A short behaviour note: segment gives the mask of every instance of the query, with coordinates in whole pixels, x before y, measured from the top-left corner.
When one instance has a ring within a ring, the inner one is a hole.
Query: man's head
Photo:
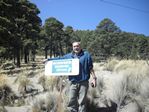
[[[73,52],[77,54],[80,53],[81,49],[81,47],[80,42],[74,42],[72,43],[73,51]]]

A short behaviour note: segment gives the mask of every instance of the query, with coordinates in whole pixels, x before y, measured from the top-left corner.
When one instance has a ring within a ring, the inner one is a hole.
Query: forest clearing
[[[42,61],[48,58],[59,57],[63,57],[65,54],[72,53],[73,49],[73,42],[79,42],[81,47],[80,51],[88,51],[92,57],[94,64],[94,68],[97,79],[93,77],[95,83],[97,80],[97,88],[92,88],[90,79],[89,84],[89,88],[87,96],[87,112],[149,112],[149,35],[145,35],[142,31],[143,28],[148,34],[148,25],[144,20],[146,16],[142,15],[143,20],[141,20],[139,15],[132,18],[133,13],[130,14],[131,24],[127,23],[128,21],[124,12],[116,9],[113,13],[111,13],[111,8],[107,7],[101,10],[97,9],[92,12],[88,11],[81,14],[80,11],[86,11],[84,5],[89,2],[87,9],[88,10],[95,8],[95,7],[89,3],[103,2],[106,0],[92,1],[81,1],[82,5],[75,0],[76,4],[75,8],[73,8],[74,5],[72,0],[69,9],[67,4],[71,0],[65,0],[67,1],[64,7],[60,7],[62,2],[45,3],[52,0],[33,0],[8,0],[0,0],[0,9],[1,7],[0,16],[0,112],[67,112],[69,84],[67,76],[45,76],[45,65]],[[63,18],[62,9],[68,8],[65,12],[70,11],[67,15],[69,20],[77,19],[77,21],[72,23],[76,25],[78,24],[82,27],[86,26],[94,26],[94,29],[78,29],[71,24],[67,24],[64,22],[66,19],[61,19],[50,14],[43,19],[41,16],[44,11],[47,15],[49,11],[55,14],[54,11],[59,12],[62,18]],[[43,5],[43,9],[48,4],[55,8],[52,11],[50,6],[47,7],[47,12],[39,9],[38,5]],[[100,14],[101,18],[97,18],[90,15],[87,18],[84,14]],[[108,13],[111,15],[116,14],[117,11],[121,11],[119,15],[112,18],[111,16],[103,16]],[[89,23],[79,24],[79,21],[85,22],[85,20],[93,20],[90,25]],[[120,20],[124,25],[122,28],[117,25]],[[132,30],[125,30],[124,27],[126,24],[127,28],[132,27]],[[80,16],[85,18],[79,20],[79,16],[75,16],[74,14],[79,14]],[[144,23],[147,27],[139,26]],[[100,22],[96,22],[95,26],[92,24],[96,21],[94,19]],[[139,32],[135,32],[134,28],[138,29]],[[139,6],[141,2],[146,5],[147,3],[140,1]],[[39,2],[39,4],[35,4],[34,1]],[[88,75],[91,70],[92,69],[88,69]],[[136,23],[134,23],[135,20],[140,20]],[[74,13],[78,8],[78,12]],[[120,17],[121,13],[124,17]],[[138,23],[138,27],[134,26]],[[106,14],[102,11],[107,11]],[[134,3],[138,3],[135,0]],[[100,9],[102,7],[98,5]],[[79,10],[78,6],[81,6]],[[117,20],[113,19],[117,17]],[[148,19],[146,19],[147,23]]]

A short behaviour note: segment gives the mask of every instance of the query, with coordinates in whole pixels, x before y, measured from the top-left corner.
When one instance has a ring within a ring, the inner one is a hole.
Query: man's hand
[[[43,61],[44,65],[48,60],[49,59],[44,59]]]
[[[97,81],[96,80],[97,78],[95,76],[91,82],[91,85],[93,88],[97,86]]]

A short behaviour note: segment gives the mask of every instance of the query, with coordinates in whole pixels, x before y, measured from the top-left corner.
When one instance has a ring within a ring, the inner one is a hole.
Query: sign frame
[[[45,65],[45,75],[48,76],[70,76],[79,75],[79,59],[77,58],[73,59],[65,59],[51,60],[46,62]]]

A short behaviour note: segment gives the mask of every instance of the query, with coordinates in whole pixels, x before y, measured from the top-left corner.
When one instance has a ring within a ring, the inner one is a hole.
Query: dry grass
[[[128,89],[132,92],[137,93],[135,94],[139,93],[140,90],[139,90],[141,82],[147,77],[149,76],[149,67],[145,61],[141,60],[134,61],[132,60],[123,60],[125,61],[120,61],[119,64],[118,63],[114,70],[116,74],[122,74],[127,76],[128,80]]]
[[[106,107],[111,106],[113,102],[117,104],[117,112],[123,111],[124,112],[128,112],[132,111],[129,106],[132,106],[135,111],[136,108],[136,112],[139,110],[144,110],[141,112],[149,112],[149,83],[148,85],[149,77],[149,67],[146,61],[140,60],[122,60],[120,61],[115,58],[111,59],[106,64],[106,66],[102,63],[94,63],[95,73],[96,71],[96,76],[98,77],[97,82],[97,87],[95,88],[89,88],[89,93],[88,95],[92,103],[89,103],[89,107],[91,106],[97,108],[101,106],[102,107]],[[33,101],[32,105],[28,103],[28,105],[32,106],[32,111],[35,112],[49,111],[60,112],[67,112],[66,108],[68,103],[68,99],[69,85],[65,78],[61,77],[53,77],[55,76],[46,77],[42,74],[44,74],[44,70],[43,69],[37,70],[32,69],[32,72],[27,69],[25,70],[29,72],[28,73],[24,71],[20,73],[13,76],[18,76],[16,80],[17,84],[18,85],[22,85],[23,90],[24,90],[26,86],[30,85],[29,77],[30,78],[36,79],[34,81],[34,85],[39,86],[40,86],[41,90],[40,94],[35,95],[30,101]],[[3,75],[2,78],[0,75],[0,87],[3,87],[3,85],[7,84],[7,76]],[[102,105],[100,100],[103,100],[104,105]],[[44,89],[49,91],[43,91],[42,86]],[[104,71],[103,68],[106,67]],[[37,84],[40,83],[41,85]]]
[[[33,99],[32,110],[34,112],[39,112],[43,111],[54,112],[64,112],[66,111],[66,107],[64,107],[63,101],[62,97],[60,93],[56,91],[52,91],[54,92],[48,92],[44,94],[38,95],[38,97],[35,97],[34,101]]]
[[[103,93],[109,101],[110,99],[111,101],[116,103],[119,109],[122,104],[127,94],[127,78],[123,75],[115,75],[109,78],[105,81],[105,90],[104,88]]]
[[[12,104],[14,99],[13,100],[13,95],[14,95],[10,86],[8,83],[8,77],[5,75],[1,74],[0,77],[0,105],[8,105]]]
[[[60,80],[60,78],[55,76],[47,76],[45,81],[46,87],[48,90],[52,90],[52,92],[55,88],[56,90],[59,85],[58,84]]]
[[[137,103],[136,102],[132,102],[126,105],[118,111],[116,112],[142,112],[139,107]],[[144,111],[143,110],[143,112],[144,112]]]
[[[4,106],[1,106],[0,104],[0,112],[7,112],[7,111]]]
[[[3,74],[0,74],[0,88],[4,88],[7,84],[9,82],[7,82],[8,80],[7,76]]]
[[[101,70],[105,69],[105,63],[103,62],[99,62],[101,63],[93,63],[94,71],[103,71]]]
[[[106,65],[107,70],[111,71],[111,73],[106,72],[110,75],[105,75],[104,76],[101,71],[98,73],[100,76],[97,75],[98,78],[100,78],[100,80],[98,80],[99,85],[97,85],[97,89],[103,91],[102,93],[101,91],[101,97],[104,97],[102,98],[106,100],[105,105],[110,106],[112,103],[113,102],[117,104],[117,112],[148,112],[149,110],[149,84],[148,86],[149,78],[149,66],[147,62],[143,60],[120,60],[122,61],[114,60],[110,60]],[[97,96],[98,93],[95,93],[98,91],[92,91],[93,93],[93,95]],[[95,100],[94,96],[93,98],[92,96],[92,100]],[[111,103],[111,104],[108,102],[109,100]],[[98,66],[96,65],[96,67],[100,67]],[[103,79],[101,76],[103,75]],[[95,69],[98,70],[98,68]]]
[[[149,88],[148,84],[149,78],[149,67],[147,63],[145,61],[141,60],[122,60],[118,63],[117,63],[111,76],[105,80],[104,79],[105,88],[103,93],[106,97],[106,98],[111,100],[115,102],[117,105],[117,112],[121,111],[120,110],[120,108],[122,108],[126,106],[129,101],[131,105],[132,104],[135,105],[133,109],[135,110],[136,108],[138,108],[136,111],[139,112],[138,110],[145,110],[143,109],[147,107],[148,101],[145,99],[149,99]],[[130,111],[128,110],[130,109],[126,110],[124,111]],[[130,110],[132,111],[131,108]],[[134,110],[133,112],[135,112]],[[134,102],[136,103],[133,103]]]
[[[142,96],[146,99],[147,98],[149,98],[149,83],[148,85],[149,81],[149,77],[147,77],[141,82],[140,87],[140,91],[139,89],[141,96]]]
[[[43,74],[40,78],[39,76],[38,83],[41,84],[44,90],[47,90],[52,91],[50,90],[54,91],[52,90],[62,91],[62,90],[66,85],[67,81],[66,77],[51,76],[43,76]]]
[[[132,74],[136,75],[139,75],[144,76],[149,75],[149,70],[148,72],[149,67],[147,63],[145,62],[147,61],[141,60],[122,60],[115,66],[114,71],[117,72],[117,73],[125,70],[125,71],[129,71],[126,69],[130,69],[128,70],[135,72]]]
[[[119,60],[115,58],[109,58],[107,61],[106,66],[105,64],[105,69],[109,71],[113,71],[115,67],[119,62]]]
[[[16,79],[14,82],[14,83],[18,83],[18,90],[24,97],[25,93],[27,93],[27,86],[31,85],[31,81],[29,79],[26,75],[27,74],[20,74]]]
[[[38,82],[38,83],[42,85],[44,91],[48,90],[47,89],[46,84],[46,77],[47,76],[43,75],[39,77]]]

